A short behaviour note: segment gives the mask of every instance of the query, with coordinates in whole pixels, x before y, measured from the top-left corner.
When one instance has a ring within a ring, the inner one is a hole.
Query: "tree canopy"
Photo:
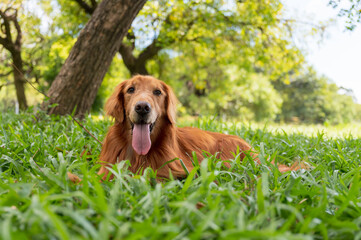
[[[280,0],[240,1],[206,0],[208,1],[154,0],[146,3],[133,22],[126,35],[117,48],[118,53],[113,60],[95,99],[93,110],[99,111],[115,85],[124,79],[136,74],[149,74],[164,80],[173,87],[180,101],[179,112],[184,115],[214,115],[232,117],[245,120],[268,121],[266,120],[342,123],[357,119],[359,106],[354,100],[351,93],[338,87],[330,80],[317,74],[305,60],[303,51],[296,45],[294,39],[297,26],[294,19],[285,18],[283,4]],[[33,26],[25,28],[21,55],[24,60],[24,75],[28,81],[36,83],[38,88],[45,91],[51,86],[85,26],[101,2],[100,0],[41,0],[35,10],[33,1],[27,0],[17,6],[18,12],[25,12],[17,18],[20,26]],[[8,82],[12,82],[10,52],[1,50],[1,57],[5,62],[4,66],[0,66],[0,74],[4,75],[0,81],[0,85],[9,90]],[[1,101],[5,102],[4,91],[0,90]],[[353,9],[357,9],[358,1],[354,1]],[[334,6],[338,6],[338,2],[330,1]],[[27,84],[26,91],[32,91]]]

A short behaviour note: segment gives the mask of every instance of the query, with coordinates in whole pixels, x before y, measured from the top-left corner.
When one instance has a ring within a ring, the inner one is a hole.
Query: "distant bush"
[[[309,68],[302,74],[292,79],[288,85],[280,81],[274,82],[274,86],[282,96],[283,100],[282,110],[278,117],[278,120],[288,122],[294,121],[294,119],[307,123],[323,123],[338,124],[347,123],[360,120],[360,114],[361,106],[354,101],[351,90],[340,88],[325,77],[319,77],[313,69]]]

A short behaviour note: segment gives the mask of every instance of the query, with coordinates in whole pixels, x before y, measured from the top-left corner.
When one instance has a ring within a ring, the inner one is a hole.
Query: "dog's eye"
[[[161,91],[157,89],[158,90],[154,90],[153,93],[153,94],[157,96],[161,95],[162,92]]]
[[[130,87],[127,91],[127,93],[134,93],[135,89],[134,87]]]

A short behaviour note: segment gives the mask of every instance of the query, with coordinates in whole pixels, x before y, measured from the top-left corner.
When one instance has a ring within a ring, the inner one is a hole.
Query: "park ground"
[[[304,126],[267,124],[231,123],[210,118],[202,118],[197,120],[181,119],[179,125],[192,125],[207,130],[235,134],[249,141],[260,154],[262,165],[257,165],[248,158],[241,162],[237,153],[231,161],[231,169],[225,169],[215,156],[205,155],[204,160],[194,159],[195,167],[184,180],[168,180],[157,183],[154,171],[146,169],[143,174],[132,174],[127,169],[127,160],[113,167],[114,181],[100,183],[96,173],[99,167],[97,163],[101,145],[68,117],[55,117],[40,113],[35,115],[28,113],[19,115],[5,114],[0,116],[0,239],[177,239],[361,239],[361,208],[360,177],[361,125],[329,126]],[[95,116],[86,118],[83,124],[101,141],[112,121]],[[308,163],[311,169],[280,173],[268,160],[269,156],[279,163],[290,165],[301,160]],[[83,178],[82,184],[75,185],[67,179],[66,171],[74,172]]]

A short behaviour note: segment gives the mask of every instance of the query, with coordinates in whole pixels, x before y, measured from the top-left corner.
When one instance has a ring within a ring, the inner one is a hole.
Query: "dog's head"
[[[132,136],[132,145],[134,150],[140,155],[146,155],[149,151],[151,147],[151,135],[156,134],[154,130],[156,126],[161,131],[159,124],[175,124],[176,112],[176,106],[177,100],[171,88],[163,82],[152,77],[148,76],[142,76],[138,75],[119,84],[112,95],[108,100],[105,108],[107,114],[115,118],[117,122],[124,124],[125,126],[129,126]]]

